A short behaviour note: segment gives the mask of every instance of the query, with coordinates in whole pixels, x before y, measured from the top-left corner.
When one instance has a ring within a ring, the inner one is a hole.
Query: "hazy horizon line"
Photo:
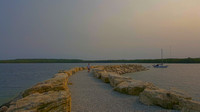
[[[80,60],[85,61],[100,60],[142,60],[157,59],[162,59],[160,58],[146,58],[132,59],[86,59],[72,58],[17,58],[13,59],[1,59],[0,61],[9,60],[50,60],[48,59],[55,60]],[[170,58],[162,58],[165,59],[185,59],[189,58],[196,59],[200,58],[200,57],[183,57],[185,58],[179,57],[172,57]]]

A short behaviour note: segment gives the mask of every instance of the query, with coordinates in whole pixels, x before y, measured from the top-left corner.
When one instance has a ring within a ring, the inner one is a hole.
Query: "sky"
[[[0,60],[10,59],[37,58],[76,59],[85,59],[89,60],[98,59],[151,59],[160,58],[160,49],[162,48],[164,52],[164,58],[175,58],[200,57],[200,0],[0,0]]]

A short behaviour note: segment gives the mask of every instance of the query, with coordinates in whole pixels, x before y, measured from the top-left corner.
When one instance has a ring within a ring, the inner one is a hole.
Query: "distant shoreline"
[[[0,60],[0,63],[160,63],[162,60],[160,59],[142,59],[128,60],[124,60],[126,59],[122,60],[89,60],[73,59],[13,59],[11,60]],[[166,59],[163,59],[164,64],[165,63],[200,63],[200,58],[170,58]]]

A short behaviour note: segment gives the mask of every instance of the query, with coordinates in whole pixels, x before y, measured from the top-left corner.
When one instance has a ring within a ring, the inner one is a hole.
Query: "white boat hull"
[[[154,68],[167,68],[169,66],[167,65],[153,65]]]

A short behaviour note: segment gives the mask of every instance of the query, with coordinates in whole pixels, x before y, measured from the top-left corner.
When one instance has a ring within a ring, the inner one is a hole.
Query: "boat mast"
[[[161,49],[161,65],[163,65],[163,49]]]

